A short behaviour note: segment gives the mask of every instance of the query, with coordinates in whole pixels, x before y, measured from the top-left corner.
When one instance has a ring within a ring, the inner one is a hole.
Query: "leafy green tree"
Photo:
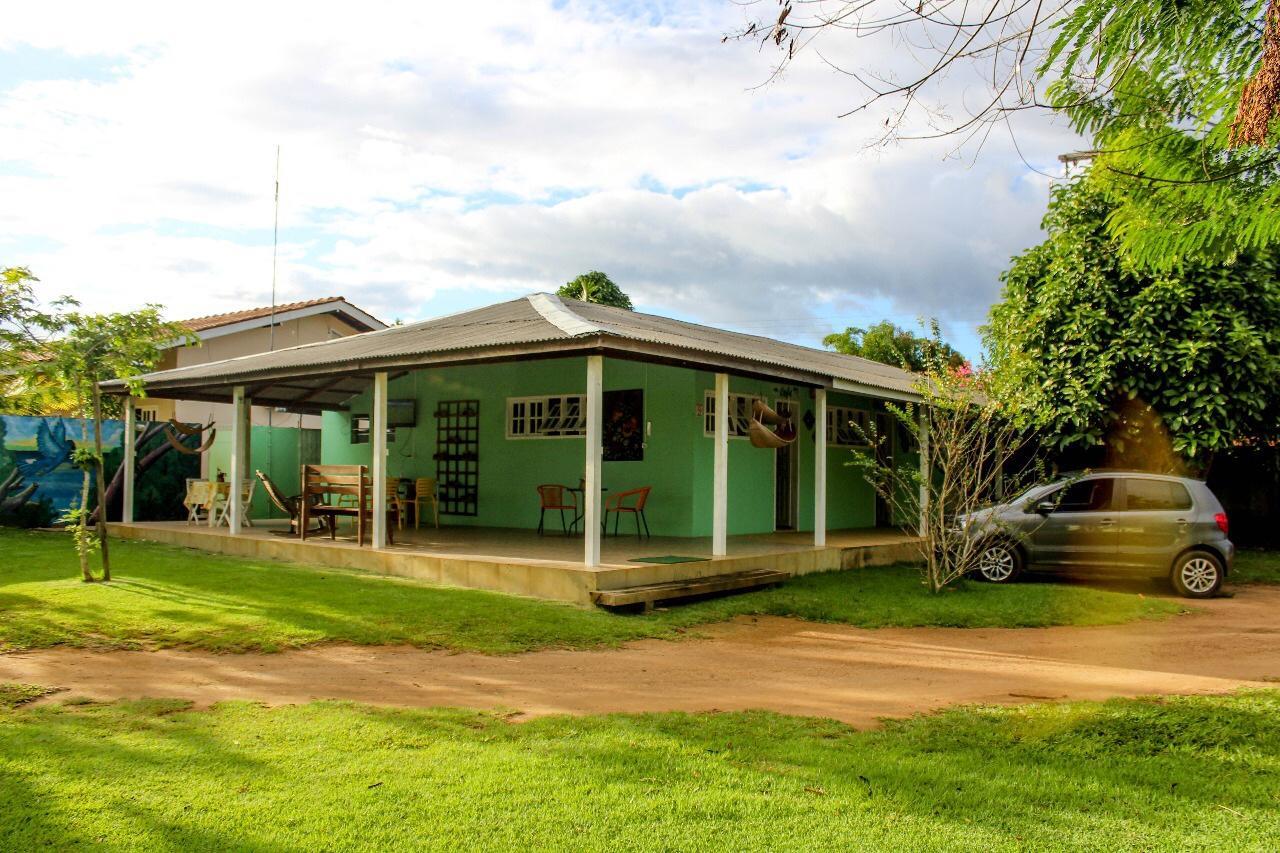
[[[29,373],[27,369],[47,356],[46,342],[60,327],[56,314],[40,308],[31,284],[39,280],[25,267],[0,268],[0,412],[15,414],[44,414],[59,410],[66,401],[59,388]],[[64,307],[72,303],[68,300],[60,300],[54,307]]]
[[[1062,449],[1106,445],[1112,458],[1128,464],[1145,464],[1133,456],[1135,448],[1149,455],[1151,442],[1166,439],[1172,456],[1204,471],[1215,453],[1239,443],[1280,439],[1280,250],[1243,253],[1232,263],[1188,263],[1175,273],[1158,273],[1128,265],[1106,224],[1115,207],[1088,182],[1074,182],[1056,187],[1044,223],[1048,239],[1016,258],[1004,277],[1003,300],[993,307],[983,335],[1001,399],[1028,415],[1029,424],[1043,431],[1046,441]]]
[[[634,310],[630,297],[603,272],[593,270],[579,276],[561,287],[558,291],[559,296],[572,299]]]
[[[908,138],[925,126],[924,136],[952,135],[980,146],[1000,124],[1027,110],[1051,111],[1065,117],[1097,149],[1090,179],[1112,204],[1108,228],[1132,263],[1168,271],[1189,259],[1228,261],[1240,250],[1263,250],[1280,236],[1280,0],[1069,0],[1048,4],[998,0],[984,5],[888,0],[813,0],[806,2],[753,0],[761,14],[736,35],[761,41],[778,51],[777,73],[807,51],[820,51],[822,62],[840,68],[855,93],[847,114],[885,107],[882,142]],[[843,62],[845,58],[879,57],[873,68]],[[955,77],[967,86],[957,109]]]
[[[88,528],[91,477],[96,477],[97,496],[106,495],[101,423],[105,410],[99,383],[109,379],[123,379],[134,394],[143,394],[139,378],[158,362],[165,348],[177,341],[193,342],[194,338],[186,327],[162,321],[158,306],[151,305],[141,310],[127,313],[97,314],[68,311],[58,317],[60,335],[47,344],[47,359],[29,371],[55,380],[73,396],[78,416],[93,418],[93,448],[78,447],[72,460],[84,470],[80,506],[69,513],[67,521],[74,524],[82,578],[89,583],[94,579],[88,560],[94,546],[100,550],[104,582],[111,580],[105,512],[98,512],[95,536],[90,536]]]
[[[829,334],[823,338],[823,345],[840,353],[857,356],[918,372],[925,371],[929,365],[939,362],[953,369],[962,367],[966,362],[965,357],[941,339],[936,322],[931,324],[931,336],[920,336],[886,319],[867,328],[850,327],[841,332]]]

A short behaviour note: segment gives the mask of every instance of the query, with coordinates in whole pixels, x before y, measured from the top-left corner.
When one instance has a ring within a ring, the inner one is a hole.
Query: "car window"
[[[1191,508],[1192,502],[1187,489],[1179,482],[1135,478],[1126,480],[1126,509],[1131,510],[1185,510]]]
[[[1079,481],[1068,485],[1060,491],[1046,498],[1057,503],[1054,512],[1070,512],[1103,511],[1111,508],[1114,482],[1111,478],[1100,478]]]

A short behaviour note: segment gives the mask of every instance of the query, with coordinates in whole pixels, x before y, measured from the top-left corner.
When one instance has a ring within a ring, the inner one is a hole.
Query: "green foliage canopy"
[[[1105,228],[1114,206],[1088,182],[1078,181],[1055,188],[1045,222],[1048,240],[1017,257],[1004,277],[1003,300],[993,307],[983,336],[1001,397],[1028,414],[1032,425],[1043,430],[1049,442],[1063,449],[1138,440],[1133,431],[1161,421],[1174,452],[1195,465],[1238,441],[1275,440],[1280,431],[1280,252],[1241,253],[1233,263],[1189,262],[1176,273],[1158,273],[1125,264],[1118,242]]]
[[[47,360],[37,368],[41,374],[53,377],[74,395],[81,416],[88,416],[97,384],[110,379],[120,379],[127,383],[134,394],[142,394],[139,378],[154,367],[167,347],[183,343],[194,343],[196,339],[186,327],[161,320],[159,305],[149,305],[137,311],[120,313],[94,314],[68,310],[60,315],[61,334],[46,344]]]
[[[853,355],[918,372],[941,361],[946,367],[959,368],[966,363],[965,357],[940,338],[936,322],[931,325],[931,336],[920,336],[905,328],[899,327],[886,319],[867,328],[853,327],[825,336],[822,342],[824,346],[846,355]]]
[[[630,310],[634,310],[630,297],[603,272],[592,270],[576,278],[560,287],[557,293],[561,297],[611,306]]]
[[[1050,83],[1047,100],[1100,150],[1088,179],[1111,203],[1108,225],[1120,248],[1132,262],[1167,272],[1188,259],[1229,260],[1240,250],[1261,250],[1280,239],[1280,126],[1275,121],[1280,88],[1280,17],[1277,0],[1084,0],[1060,24],[1039,71]]]

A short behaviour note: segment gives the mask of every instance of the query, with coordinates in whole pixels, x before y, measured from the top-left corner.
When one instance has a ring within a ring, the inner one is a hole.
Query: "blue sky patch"
[[[7,90],[26,82],[61,80],[65,81],[82,80],[98,82],[111,80],[124,74],[128,59],[122,56],[78,56],[59,50],[40,49],[29,45],[19,45],[11,48],[0,50],[0,90]]]

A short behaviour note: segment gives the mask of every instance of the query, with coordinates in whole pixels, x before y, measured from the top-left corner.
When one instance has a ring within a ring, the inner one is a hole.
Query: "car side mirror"
[[[1035,512],[1041,515],[1046,516],[1054,512],[1056,508],[1055,502],[1051,501],[1040,501],[1035,506]]]

